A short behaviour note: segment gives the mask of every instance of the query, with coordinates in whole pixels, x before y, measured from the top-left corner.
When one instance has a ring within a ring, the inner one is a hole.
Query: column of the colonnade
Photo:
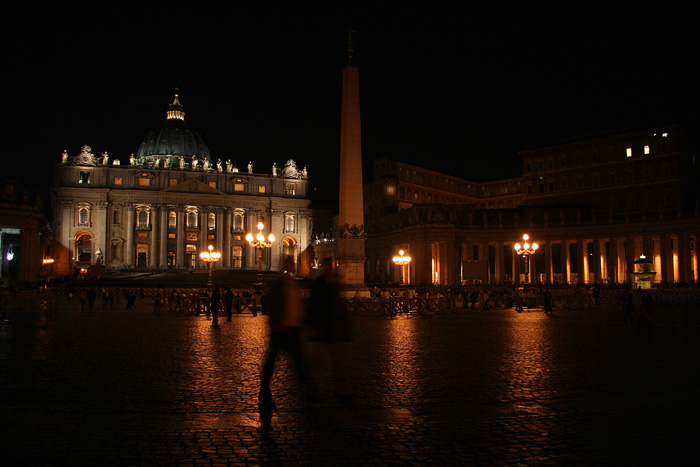
[[[185,268],[185,262],[184,253],[186,240],[185,235],[185,206],[177,206],[177,223],[176,246],[176,267],[179,269]]]
[[[587,251],[585,241],[584,239],[577,239],[576,242],[577,269],[577,283],[581,285],[581,284],[585,284],[588,280],[587,271],[587,261],[586,257]]]
[[[592,263],[589,264],[589,268],[592,269],[593,275],[593,280],[596,284],[602,282],[602,263],[603,265],[601,249],[602,251],[601,239],[597,238],[594,238],[592,244],[593,244],[593,248]]]
[[[569,245],[566,240],[561,240],[561,280],[562,284],[569,284],[570,278],[570,270]]]
[[[158,207],[154,205],[155,206],[151,206],[150,219],[150,234],[149,257],[148,263],[150,268],[157,268],[159,256],[158,240],[160,231],[162,227],[159,222],[159,212]]]
[[[162,205],[164,206],[160,206],[160,218],[159,225],[160,223],[159,239],[159,256],[158,267],[162,269],[167,268],[167,259],[168,227],[168,221],[169,211],[168,206]]]
[[[625,259],[625,275],[624,282],[631,283],[632,279],[631,273],[635,271],[634,265],[635,257],[635,244],[636,240],[632,235],[626,237],[625,242],[625,247],[624,251]]]
[[[517,254],[513,248],[512,261],[512,265],[513,283],[516,284],[521,284],[521,256]],[[511,249],[513,246],[511,244]]]
[[[607,259],[607,276],[610,283],[616,283],[619,281],[618,274],[619,256],[618,239],[612,236],[609,240],[609,253]]]
[[[660,239],[661,272],[661,280],[664,282],[674,282],[673,267],[673,262],[672,239],[666,234],[660,234]]]
[[[545,259],[545,281],[548,285],[553,283],[553,270],[552,247],[552,241],[546,241],[544,245]]]
[[[502,242],[497,242],[495,245],[495,276],[497,284],[502,284],[505,282],[504,273],[505,275],[505,270],[504,245]]]
[[[134,267],[134,238],[135,206],[132,204],[125,204],[124,208],[126,212],[127,221],[126,222],[126,252],[124,260],[125,267]]]
[[[677,250],[678,260],[678,272],[679,274],[678,281],[682,283],[688,282],[689,278],[691,277],[690,261],[689,257],[690,253],[689,236],[686,232],[679,231],[678,236],[678,246]]]

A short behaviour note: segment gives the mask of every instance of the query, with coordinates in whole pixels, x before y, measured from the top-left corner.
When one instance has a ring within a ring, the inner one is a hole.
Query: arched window
[[[194,228],[198,227],[198,214],[196,210],[189,210],[187,214],[187,227],[190,228]]]
[[[216,227],[216,216],[215,214],[210,212],[208,215],[208,223],[207,225],[209,229],[215,229]]]
[[[176,228],[177,224],[177,216],[176,212],[172,211],[170,211],[168,217],[168,227],[171,228]]]
[[[89,222],[89,209],[86,207],[80,207],[78,213],[78,221],[79,225],[87,225]]]
[[[295,232],[296,227],[295,218],[296,217],[294,213],[285,213],[285,232]]]
[[[147,210],[143,209],[138,211],[137,222],[137,227],[147,227],[149,222],[149,215],[148,217],[149,212]]]
[[[233,213],[233,226],[234,230],[243,230],[244,228],[244,220],[243,213],[238,211]]]

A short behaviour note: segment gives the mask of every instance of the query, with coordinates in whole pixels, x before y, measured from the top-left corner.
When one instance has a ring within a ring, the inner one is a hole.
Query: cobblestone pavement
[[[266,342],[266,317],[241,314],[215,328],[203,316],[153,315],[145,304],[135,310],[101,310],[82,314],[75,311],[75,303],[62,303],[54,317],[15,313],[0,319],[0,431],[3,465],[137,466],[260,465],[698,465],[700,430],[700,311],[689,309],[658,310],[650,327],[625,329],[619,309],[555,311],[554,317],[533,311],[517,313],[512,310],[466,311],[445,315],[355,318],[349,375],[357,399],[347,405],[333,398],[320,344],[305,343],[320,400],[308,405],[285,357],[279,359],[272,388],[278,407],[271,415],[257,412],[257,385]]]

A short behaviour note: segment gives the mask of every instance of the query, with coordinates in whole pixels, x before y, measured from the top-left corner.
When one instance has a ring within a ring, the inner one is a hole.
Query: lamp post
[[[210,288],[213,286],[212,267],[214,262],[219,260],[222,257],[220,252],[213,251],[213,245],[208,245],[208,251],[200,253],[200,258],[204,261],[208,263],[209,267],[209,273],[207,286]]]
[[[401,268],[401,283],[404,284],[404,266],[410,263],[411,257],[404,254],[404,250],[399,250],[399,255],[392,258],[392,260],[395,264]]]
[[[528,243],[529,238],[529,234],[524,234],[522,238],[524,242],[523,245],[517,242],[514,246],[514,249],[517,254],[524,257],[526,261],[526,282],[530,283],[530,275],[531,271],[530,262],[530,255],[534,255],[539,246],[537,243],[533,242],[532,244]]]
[[[274,241],[275,241],[275,237],[271,232],[266,240],[262,232],[264,228],[264,223],[260,221],[257,225],[258,232],[255,238],[252,233],[248,233],[245,238],[252,248],[256,248],[258,251],[258,284],[262,285],[262,253],[265,248],[271,248]]]

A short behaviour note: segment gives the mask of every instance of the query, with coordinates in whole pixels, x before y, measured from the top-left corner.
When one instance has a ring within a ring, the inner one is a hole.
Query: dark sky
[[[697,39],[688,14],[656,11],[630,16],[607,12],[525,13],[458,7],[398,9],[378,5],[366,8],[234,7],[211,8],[121,7],[98,13],[84,10],[35,10],[21,14],[3,32],[6,56],[5,76],[11,80],[4,90],[8,151],[5,157],[20,183],[48,185],[53,165],[63,150],[75,155],[83,144],[126,161],[148,131],[160,125],[177,87],[190,126],[204,137],[214,158],[237,160],[241,168],[251,159],[259,172],[292,158],[308,169],[312,185],[332,192],[337,188],[341,73],[346,62],[347,26],[353,26],[356,61],[360,70],[364,167],[370,169],[372,160],[384,157],[479,181],[520,175],[521,166],[517,152],[591,133],[651,124],[680,123],[697,133],[699,94]]]

